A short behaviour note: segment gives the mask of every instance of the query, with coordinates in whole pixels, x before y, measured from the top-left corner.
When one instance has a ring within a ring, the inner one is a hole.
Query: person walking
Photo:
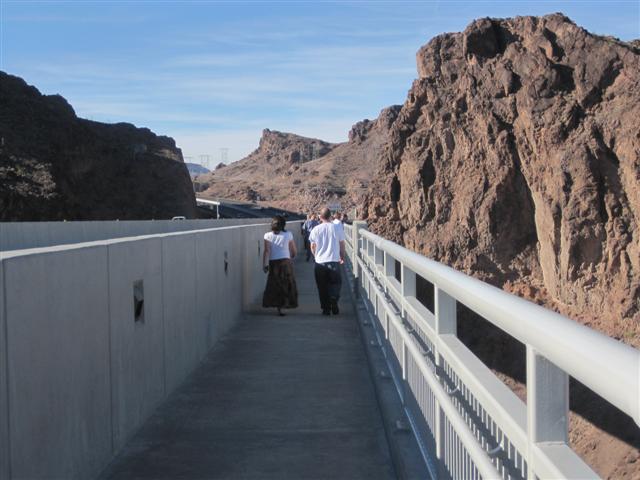
[[[286,220],[280,215],[272,218],[271,231],[266,233],[264,237],[263,269],[268,275],[262,303],[263,307],[276,307],[279,316],[285,316],[281,309],[298,308],[298,296],[292,260],[297,254],[296,246],[291,232],[285,230]]]
[[[343,222],[343,215],[339,212],[335,212],[332,223],[344,231]]]
[[[314,227],[318,225],[319,223],[315,215],[309,214],[306,221],[302,224],[302,230],[304,241],[306,253],[306,261],[308,262],[312,255],[309,239],[310,234]]]
[[[310,246],[315,259],[315,278],[317,286],[323,315],[339,314],[338,299],[339,301],[342,279],[341,281],[340,265],[344,262],[345,248],[345,237],[343,228],[332,223],[330,209],[324,208],[320,215],[321,223],[312,229],[310,236]]]

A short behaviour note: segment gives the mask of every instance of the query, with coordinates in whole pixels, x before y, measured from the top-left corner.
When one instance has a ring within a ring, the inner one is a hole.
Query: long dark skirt
[[[262,307],[298,308],[298,296],[297,287],[293,271],[293,265],[290,259],[283,259],[279,260],[273,260],[269,261],[269,272],[263,298]]]

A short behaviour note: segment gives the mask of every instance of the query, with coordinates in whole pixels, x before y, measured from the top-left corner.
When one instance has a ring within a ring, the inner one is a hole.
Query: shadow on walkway
[[[313,277],[313,264],[299,261],[296,266],[301,307],[278,318],[273,310],[250,314],[216,345],[200,367],[153,415],[102,475],[101,479],[360,479],[374,480],[395,478],[385,434],[355,316],[344,283],[340,315],[327,317],[321,315]]]

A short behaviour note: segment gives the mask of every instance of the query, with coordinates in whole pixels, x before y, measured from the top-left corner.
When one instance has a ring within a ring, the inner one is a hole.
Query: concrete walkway
[[[365,479],[369,480],[395,478],[388,447],[353,308],[344,283],[340,315],[327,317],[321,315],[314,281],[312,264],[299,261],[296,266],[301,307],[282,318],[261,310],[249,315],[216,346],[201,366],[179,390],[162,405],[103,474],[101,479]]]

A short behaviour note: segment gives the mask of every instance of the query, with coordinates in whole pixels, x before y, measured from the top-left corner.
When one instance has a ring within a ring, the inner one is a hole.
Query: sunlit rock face
[[[400,105],[382,109],[378,118],[373,120],[366,119],[354,124],[348,135],[348,141],[341,143],[330,143],[318,139],[265,129],[257,149],[243,159],[196,179],[196,185],[202,189],[203,195],[241,200],[260,201],[294,211],[305,212],[316,211],[327,204],[340,205],[340,209],[352,214],[354,210],[361,212],[363,197],[375,173],[378,169],[384,146],[389,138],[390,128],[400,109]]]
[[[541,17],[519,17],[505,20],[483,19],[472,22],[464,32],[437,36],[417,52],[418,75],[392,128],[378,177],[366,200],[367,217],[373,229],[422,253],[529,298],[537,300],[611,333],[612,324],[640,318],[640,86],[640,51],[635,44],[592,35],[560,14]]]
[[[46,96],[17,77],[0,72],[0,221],[147,219],[161,219],[181,215],[195,218],[196,211],[195,198],[190,178],[180,150],[171,138],[157,135],[145,128],[138,128],[126,123],[106,124],[78,118],[70,105],[59,95]]]

